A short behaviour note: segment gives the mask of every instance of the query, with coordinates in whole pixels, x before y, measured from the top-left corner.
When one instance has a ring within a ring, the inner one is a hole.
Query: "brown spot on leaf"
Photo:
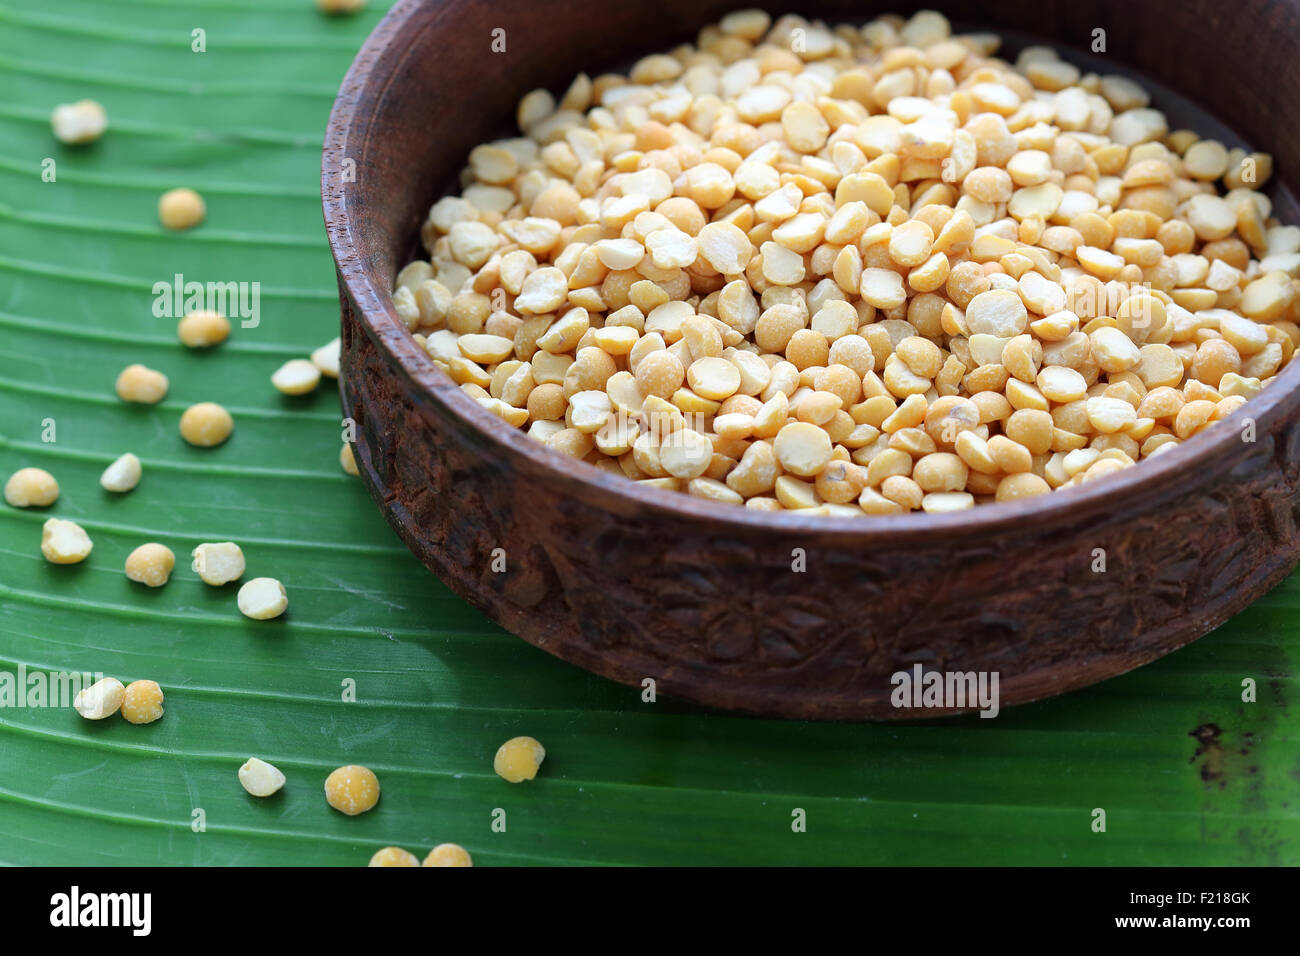
[[[1200,777],[1208,784],[1218,782],[1220,789],[1227,787],[1224,777],[1224,754],[1219,738],[1222,732],[1218,725],[1206,722],[1188,733],[1197,740],[1197,748],[1189,762],[1195,764],[1200,759]]]

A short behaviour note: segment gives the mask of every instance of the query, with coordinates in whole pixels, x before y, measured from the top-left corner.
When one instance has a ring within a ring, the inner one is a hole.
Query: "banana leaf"
[[[358,482],[339,469],[340,411],[330,382],[306,398],[283,397],[268,382],[271,371],[337,335],[336,287],[318,201],[319,147],[333,96],[353,54],[384,11],[378,2],[356,17],[323,18],[308,0],[52,0],[39,4],[0,0],[0,474],[33,464],[57,475],[63,495],[49,510],[0,509],[0,673],[76,671],[157,680],[166,692],[166,716],[151,725],[84,721],[70,707],[0,707],[0,863],[75,865],[362,865],[385,844],[423,853],[440,841],[462,843],[480,864],[1264,864],[1300,862],[1300,754],[1295,673],[1300,651],[1300,578],[1293,578],[1217,632],[1154,665],[1069,696],[980,717],[890,724],[800,724],[712,713],[597,679],[510,636],[447,591],[400,545]],[[208,353],[182,349],[153,288],[178,276],[202,282],[260,283],[260,320]],[[284,618],[258,623],[237,613],[234,586],[209,588],[189,568],[189,552],[199,542],[231,540],[242,544],[250,575],[279,577],[291,598]],[[379,774],[384,794],[376,811],[349,819],[326,806],[321,784],[334,766],[361,762]],[[98,144],[64,147],[50,134],[50,109],[90,96],[107,106],[111,130]],[[178,417],[189,403],[222,401],[237,420],[233,439],[216,449],[193,449],[178,438]],[[39,554],[41,525],[50,514],[80,521],[96,543],[84,565],[54,567]],[[540,738],[549,754],[537,780],[513,787],[492,773],[495,747],[518,733]],[[157,224],[157,196],[172,186],[193,186],[208,200],[207,222],[188,233],[167,233]],[[167,373],[172,391],[159,406],[125,406],[112,392],[117,371],[136,361]],[[124,557],[146,540],[166,543],[179,558],[171,583],[154,591],[125,579]],[[242,791],[235,770],[253,754],[277,764],[289,778],[280,795],[260,801]],[[144,481],[129,495],[111,495],[97,485],[103,467],[127,450],[144,460]]]

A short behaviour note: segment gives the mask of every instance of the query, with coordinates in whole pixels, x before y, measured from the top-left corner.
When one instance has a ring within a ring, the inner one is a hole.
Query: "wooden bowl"
[[[900,718],[937,714],[891,706],[891,675],[920,664],[927,670],[998,673],[1002,706],[1069,691],[1135,668],[1202,636],[1279,583],[1298,562],[1300,360],[1230,419],[1149,462],[1081,488],[956,514],[826,519],[763,513],[643,487],[549,451],[478,406],[432,363],[394,313],[389,293],[396,271],[411,258],[430,202],[453,186],[470,147],[507,129],[520,94],[538,86],[561,89],[576,71],[598,72],[689,38],[730,7],[716,0],[659,0],[638,4],[569,0],[513,4],[510,13],[472,0],[402,0],[372,33],[345,79],[330,119],[323,159],[324,214],[341,284],[343,413],[356,421],[355,456],[369,491],[409,548],[455,592],[528,642],[600,675],[717,707],[765,715],[820,719]],[[965,0],[941,5],[962,28],[1033,31],[1083,63],[1095,29],[1106,29],[1105,71],[1134,65],[1225,119],[1253,146],[1274,153],[1282,182],[1271,189],[1279,219],[1298,222],[1291,186],[1300,163],[1300,126],[1286,121],[1300,92],[1299,5],[1261,0],[1167,2],[1006,0],[996,6]],[[1223,127],[1166,91],[1155,97],[1176,124],[1229,137]],[[807,16],[852,20],[877,11],[849,2],[815,2],[798,11]],[[496,28],[505,29],[506,53],[491,52]],[[1254,419],[1255,442],[1241,438],[1246,418]]]

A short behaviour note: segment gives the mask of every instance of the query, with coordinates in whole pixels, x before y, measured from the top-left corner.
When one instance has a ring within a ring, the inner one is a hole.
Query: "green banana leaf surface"
[[[357,17],[324,18],[309,0],[46,0],[0,0],[0,473],[37,465],[58,477],[63,494],[50,509],[0,509],[0,673],[75,671],[160,682],[167,714],[151,725],[85,721],[69,707],[0,707],[0,862],[18,865],[364,865],[377,848],[395,844],[423,856],[436,842],[460,842],[479,864],[1272,864],[1300,862],[1300,754],[1295,675],[1300,652],[1300,579],[1295,576],[1226,626],[1165,660],[1069,696],[979,717],[892,724],[813,724],[760,720],[709,712],[597,679],[510,636],[446,590],[401,546],[358,481],[339,468],[340,410],[332,381],[309,396],[289,399],[270,386],[270,372],[338,335],[337,290],[317,197],[320,142],[334,94],[352,57],[387,5],[374,2]],[[187,280],[260,283],[260,321],[205,353],[179,346],[173,317],[155,315],[153,286],[181,273]],[[234,586],[207,587],[189,567],[195,544],[229,540],[244,547],[249,575],[280,578],[291,600],[284,618],[258,623],[237,613]],[[328,808],[321,787],[330,769],[352,762],[372,767],[384,790],[376,811],[351,819]],[[51,134],[51,108],[88,97],[106,105],[111,129],[95,145],[64,147]],[[177,434],[181,411],[198,400],[225,403],[237,421],[233,438],[215,450],[188,447]],[[96,543],[84,565],[54,566],[40,556],[41,524],[51,515],[79,521]],[[519,733],[539,738],[549,753],[537,780],[512,787],[491,770],[496,746]],[[207,199],[207,220],[192,232],[166,233],[157,222],[157,197],[173,186],[193,186]],[[117,372],[136,361],[168,374],[171,392],[159,406],[124,405],[113,393]],[[155,591],[125,578],[124,557],[145,541],[163,542],[178,556],[171,582]],[[289,776],[281,794],[259,801],[239,787],[236,768],[256,754]],[[127,450],[145,463],[140,487],[122,496],[100,489],[100,471]]]

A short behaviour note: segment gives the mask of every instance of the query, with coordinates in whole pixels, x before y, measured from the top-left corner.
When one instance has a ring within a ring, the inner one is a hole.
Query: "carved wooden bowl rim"
[[[802,533],[847,547],[886,540],[893,546],[921,540],[991,537],[1003,530],[1031,523],[1040,527],[1073,524],[1122,509],[1138,513],[1147,505],[1179,496],[1195,487],[1201,466],[1233,457],[1233,444],[1242,449],[1241,429],[1247,419],[1261,420],[1294,411],[1300,379],[1300,360],[1292,360],[1268,387],[1227,418],[1162,454],[1094,482],[1010,502],[980,504],[971,509],[945,514],[918,512],[890,516],[832,517],[801,516],[797,511],[768,512],[712,502],[682,493],[643,486],[546,448],[482,407],[455,384],[418,345],[393,307],[390,288],[394,277],[376,275],[352,225],[351,190],[337,187],[335,172],[345,156],[357,157],[376,147],[370,142],[382,129],[367,123],[365,140],[353,142],[368,92],[378,104],[403,58],[414,50],[410,21],[419,10],[420,0],[400,0],[365,42],[344,79],[330,117],[323,148],[322,189],[324,216],[331,248],[342,283],[357,308],[357,320],[368,330],[391,368],[403,378],[405,390],[421,402],[464,422],[484,439],[499,463],[515,470],[521,481],[539,477],[569,495],[613,511],[653,512],[668,518],[726,525],[729,534],[790,536]]]

